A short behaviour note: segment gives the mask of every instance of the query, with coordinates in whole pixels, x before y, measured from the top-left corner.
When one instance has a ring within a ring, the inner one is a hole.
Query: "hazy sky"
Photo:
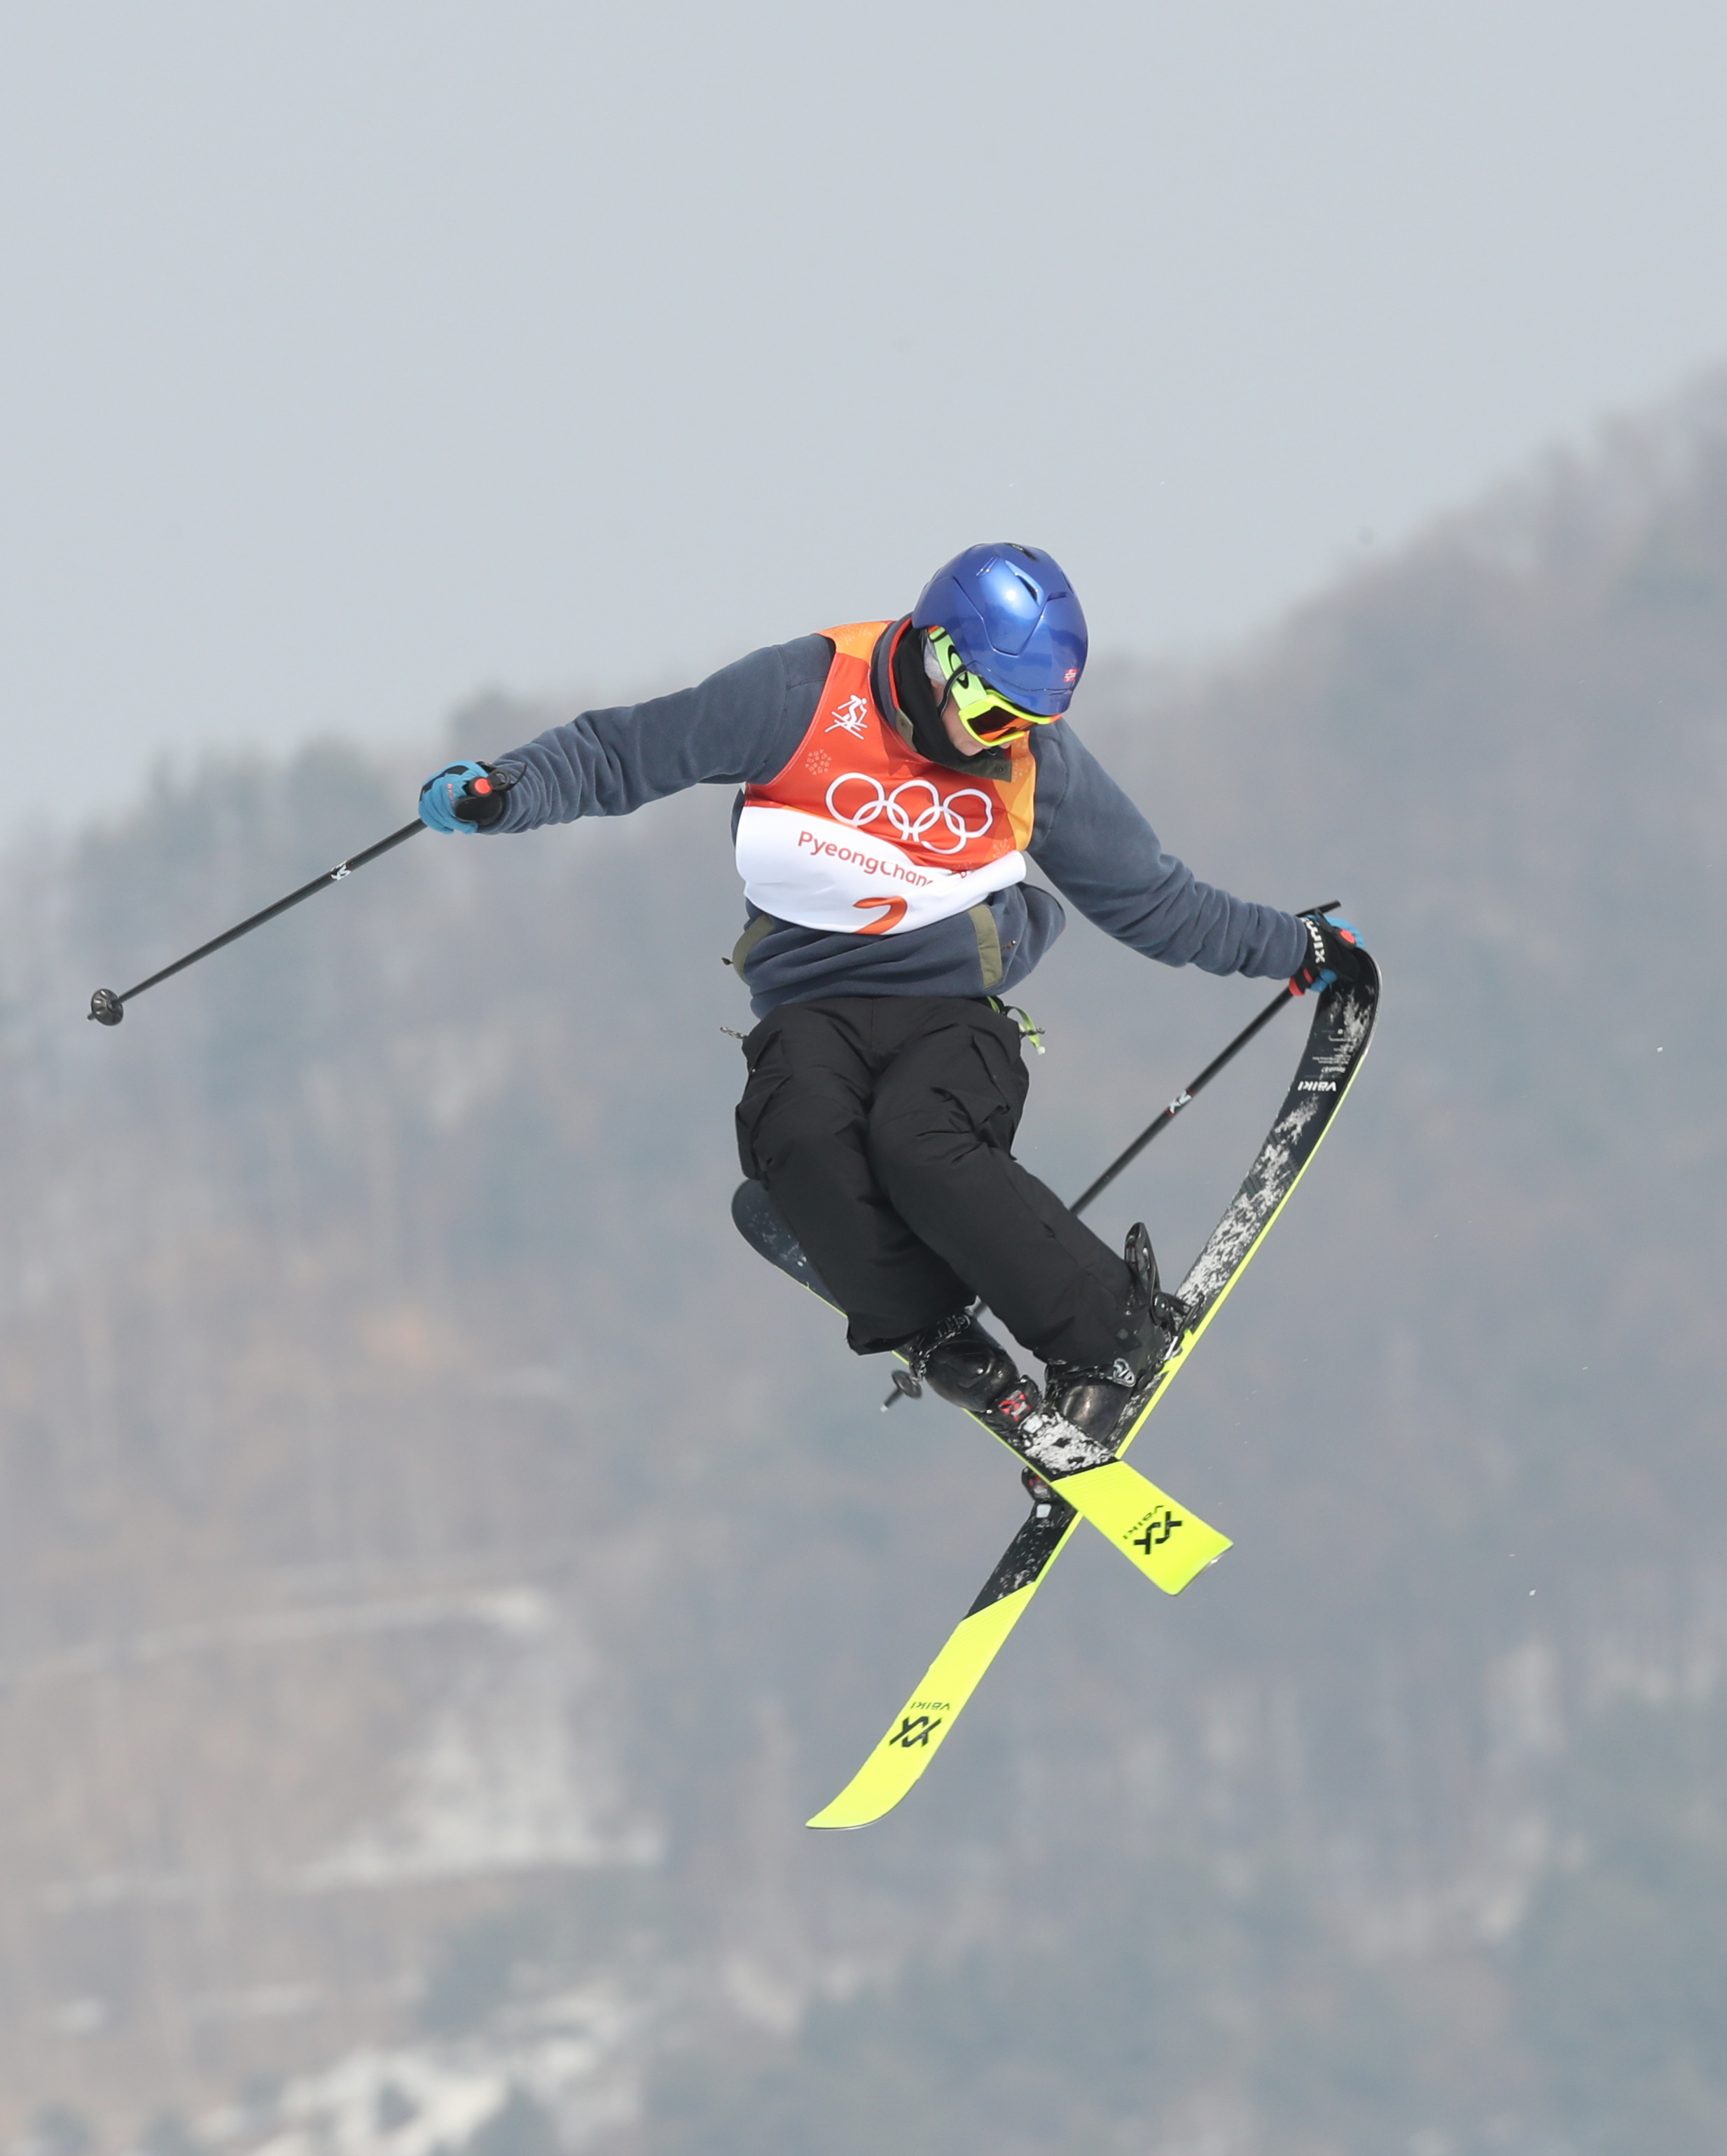
[[[550,5],[516,0],[0,0],[0,728],[13,765],[49,759],[64,803],[114,805],[161,750],[342,732],[437,748],[449,706],[474,690],[670,684],[761,642],[907,605],[939,559],[980,536],[1048,546],[1074,574],[1101,649],[1210,642],[1264,619],[1376,532],[1384,545],[1559,435],[1663,392],[1727,349],[1727,8],[1718,0],[1064,0]]]

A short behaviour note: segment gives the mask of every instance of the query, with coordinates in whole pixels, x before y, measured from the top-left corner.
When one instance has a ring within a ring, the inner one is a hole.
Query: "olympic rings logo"
[[[878,778],[865,773],[848,773],[834,778],[826,792],[828,812],[835,820],[860,829],[883,819],[896,839],[907,844],[922,841],[927,852],[953,855],[962,851],[968,843],[984,835],[992,828],[995,803],[990,795],[977,788],[961,788],[944,796],[930,780],[907,778],[889,793]],[[842,808],[836,798],[842,788],[854,783],[869,790],[864,799],[851,809]],[[982,821],[973,829],[959,805],[969,798],[982,804]],[[925,834],[938,829],[952,841],[945,844]],[[920,794],[926,798],[920,805],[915,798]]]

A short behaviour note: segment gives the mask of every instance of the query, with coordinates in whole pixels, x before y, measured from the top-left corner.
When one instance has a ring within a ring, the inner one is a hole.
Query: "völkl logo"
[[[941,1726],[941,1718],[921,1715],[915,1717],[904,1716],[899,1730],[890,1734],[887,1741],[889,1745],[909,1749],[915,1746],[928,1746],[934,1734]]]
[[[1149,1515],[1140,1525],[1140,1531],[1132,1534],[1128,1539],[1145,1554],[1150,1556],[1153,1548],[1167,1542],[1176,1529],[1186,1523],[1183,1519],[1174,1514],[1171,1508],[1164,1506]]]

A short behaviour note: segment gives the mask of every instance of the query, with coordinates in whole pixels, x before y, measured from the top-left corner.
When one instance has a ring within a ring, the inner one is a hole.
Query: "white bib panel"
[[[906,932],[963,912],[1025,877],[1025,857],[1014,850],[970,870],[944,870],[867,828],[835,822],[792,808],[751,803],[741,813],[735,842],[737,864],[751,903],[772,917],[830,932],[891,934]]]

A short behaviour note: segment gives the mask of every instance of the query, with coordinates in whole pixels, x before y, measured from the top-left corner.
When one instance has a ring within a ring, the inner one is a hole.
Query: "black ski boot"
[[[1012,1356],[966,1309],[897,1345],[897,1352],[904,1357],[908,1368],[894,1373],[895,1389],[915,1399],[925,1383],[940,1398],[971,1413],[981,1412],[1022,1381]]]
[[[1095,1440],[1111,1440],[1127,1407],[1143,1381],[1166,1356],[1190,1315],[1185,1304],[1161,1291],[1155,1254],[1145,1224],[1140,1222],[1129,1231],[1123,1255],[1133,1281],[1123,1323],[1117,1334],[1121,1352],[1109,1363],[1083,1365],[1053,1363],[1046,1367],[1043,1406]]]

